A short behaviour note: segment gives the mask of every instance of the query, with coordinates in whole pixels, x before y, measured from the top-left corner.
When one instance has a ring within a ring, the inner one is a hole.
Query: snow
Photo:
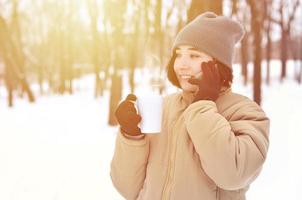
[[[93,76],[87,76],[75,82],[76,93],[72,95],[54,96],[40,96],[35,104],[29,104],[26,99],[18,99],[13,108],[6,107],[5,90],[0,86],[0,194],[0,200],[87,200],[102,199],[119,200],[123,199],[112,185],[109,172],[111,159],[113,155],[117,128],[108,126],[107,121],[109,105],[109,93],[105,92],[104,97],[95,99],[93,95]],[[300,116],[302,112],[302,86],[291,80],[293,75],[294,67],[293,63],[289,61],[289,77],[281,85],[278,80],[280,65],[279,61],[272,61],[272,86],[263,85],[263,108],[271,120],[270,147],[267,159],[263,167],[263,171],[251,186],[247,194],[247,199],[252,200],[272,199],[276,200],[287,199],[295,200],[302,199],[299,189],[302,188],[302,155],[302,120]],[[143,72],[136,71],[136,83],[141,86],[135,92],[142,93],[153,89],[148,85],[149,76],[157,76],[157,72],[147,69]],[[243,88],[239,68],[235,65],[233,91],[252,97],[252,85]],[[124,89],[123,96],[125,97],[130,89],[127,85]],[[167,93],[175,92],[175,88],[170,87]],[[125,78],[124,83],[128,83]],[[139,75],[143,75],[140,79]]]
[[[63,199],[118,199],[119,195],[115,191],[111,183],[109,175],[109,165],[114,147],[114,142],[116,127],[106,127],[105,120],[108,110],[108,98],[104,98],[100,100],[93,99],[91,94],[79,94],[72,96],[41,97],[36,104],[29,104],[23,101],[18,101],[15,107],[11,109],[1,108],[0,120],[2,123],[0,130],[0,155],[1,159],[0,172],[0,200],[28,199],[29,200],[54,199],[58,200]]]

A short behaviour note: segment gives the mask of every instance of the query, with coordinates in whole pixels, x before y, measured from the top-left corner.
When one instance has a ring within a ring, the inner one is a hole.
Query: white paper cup
[[[162,115],[163,105],[163,97],[160,95],[152,94],[148,94],[150,95],[139,95],[137,99],[137,103],[138,111],[142,118],[140,125],[141,131],[143,133],[147,134],[151,134],[160,133],[161,131]]]

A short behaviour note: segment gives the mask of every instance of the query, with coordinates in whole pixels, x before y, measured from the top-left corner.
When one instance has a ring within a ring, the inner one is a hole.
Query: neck
[[[182,98],[184,101],[186,105],[190,105],[193,101],[194,97],[194,92],[191,92],[185,91],[183,89],[182,94]]]

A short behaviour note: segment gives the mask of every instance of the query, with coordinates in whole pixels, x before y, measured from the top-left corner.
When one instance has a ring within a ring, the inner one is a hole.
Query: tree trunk
[[[95,90],[94,95],[96,99],[100,94],[101,92],[101,83],[99,74],[100,72],[100,60],[99,56],[100,52],[100,42],[99,33],[97,28],[98,18],[97,4],[96,0],[91,0],[87,1],[87,4],[89,12],[90,18],[92,38],[92,51],[91,56],[92,54],[92,59],[94,67],[95,79]]]
[[[267,41],[266,46],[266,65],[267,63],[266,70],[266,84],[269,85],[270,83],[270,69],[271,51],[271,47],[272,45],[270,31],[271,33],[271,28],[272,16],[271,18],[272,1],[265,0],[264,3],[264,14],[265,12],[264,18],[266,23],[265,24],[265,32]]]
[[[44,67],[40,66],[38,68],[38,80],[40,93],[41,97],[44,93],[43,86],[43,78],[44,80],[43,73],[43,68]]]
[[[249,59],[248,56],[248,35],[246,34],[243,38],[241,42],[241,58],[242,74],[243,78],[244,82],[243,82],[246,87],[248,80],[248,67],[247,69]]]
[[[121,91],[122,85],[122,79],[120,75],[116,73],[114,73],[111,78],[112,82],[111,86],[110,99],[109,119],[108,121],[109,125],[114,126],[118,124],[115,115],[115,111],[117,107],[122,95]]]
[[[160,73],[165,70],[163,69],[164,51],[164,36],[162,28],[162,22],[161,24],[162,18],[161,19],[162,13],[162,1],[158,1],[157,7],[156,11],[157,10],[156,16],[158,16],[156,19],[156,32],[157,38],[156,36],[158,43],[158,49],[159,63],[160,71],[158,75],[158,77],[155,77],[156,81],[160,82]],[[161,88],[160,87],[155,89],[158,89],[160,94],[163,92]],[[153,67],[157,67],[159,66],[155,66]]]
[[[128,82],[130,86],[130,89],[131,93],[134,93],[135,89],[135,70],[137,63],[137,59],[138,55],[137,46],[138,28],[138,27],[136,24],[136,29],[134,34],[132,36],[130,44],[126,45],[128,46],[129,56],[129,65]]]
[[[48,89],[48,94],[50,94],[54,92],[55,92],[55,86],[53,78],[55,76],[51,75],[53,74],[52,70],[49,70],[47,74]]]
[[[71,35],[69,31],[68,33],[67,44],[68,51],[67,52],[67,74],[68,86],[68,90],[69,94],[73,94],[73,75],[74,77],[73,70],[74,54],[74,50],[72,46],[72,33]],[[73,29],[71,28],[70,28],[71,30]]]
[[[65,47],[66,47],[64,39],[64,33],[61,29],[59,35],[60,33],[59,45],[60,45],[59,49],[60,53],[59,57],[60,61],[59,66],[60,64],[60,72],[59,70],[60,78],[60,82],[58,90],[60,94],[64,94],[64,93],[66,90],[66,59],[65,55],[66,51]]]
[[[281,42],[281,76],[280,81],[283,81],[286,76],[286,69],[287,53],[287,34],[285,30],[281,26],[282,31]]]
[[[254,73],[253,78],[254,82],[253,89],[254,95],[253,93],[254,99],[254,101],[260,105],[261,103],[261,60],[262,58],[261,53],[262,55],[261,41],[262,35],[261,37],[262,20],[261,13],[260,9],[261,9],[260,5],[257,5],[254,0],[249,0],[249,2],[251,10],[251,20],[253,36],[253,42],[254,62],[253,60],[254,66]]]
[[[300,74],[298,79],[298,83],[300,83],[301,85],[302,75],[302,62],[300,60]]]
[[[270,24],[267,30],[267,39],[266,54],[267,67],[265,68],[267,69],[266,76],[266,81],[267,85],[270,85],[270,68],[271,52],[271,48],[272,44],[270,34]]]
[[[11,65],[10,67],[7,61],[5,63],[5,75],[4,73],[5,79],[5,83],[8,95],[7,97],[8,105],[9,107],[13,107],[13,93],[14,85],[13,87],[14,82],[13,73],[11,67]],[[3,59],[6,60],[6,58]]]
[[[131,93],[134,93],[135,89],[135,72],[136,66],[138,62],[139,52],[137,49],[139,44],[138,43],[140,35],[139,28],[139,18],[141,14],[141,12],[139,12],[135,19],[135,29],[133,34],[131,37],[131,42],[127,46],[129,50],[129,68],[130,66],[128,78],[130,87]]]
[[[35,103],[35,98],[32,92],[26,79],[24,77],[22,80],[21,78],[21,83],[23,90],[27,93],[29,100],[29,102],[33,103],[34,101]]]
[[[131,92],[132,93],[134,93],[135,89],[135,83],[134,79],[135,77],[134,78],[135,72],[135,67],[134,66],[130,66],[129,81]]]
[[[23,47],[21,38],[22,38],[21,34],[19,18],[19,14],[17,9],[18,5],[18,1],[14,0],[13,3],[13,7],[12,20],[13,34],[11,35],[15,36],[16,45],[14,45],[14,41],[12,37],[11,41],[11,45],[13,52],[13,58],[17,61],[12,63],[16,64],[15,65],[15,68],[19,68],[18,69],[21,73],[21,78],[19,75],[19,79],[22,89],[27,95],[29,99],[29,102],[34,102],[35,98],[26,78],[25,67],[24,69],[25,61],[25,57],[23,51]]]
[[[12,26],[15,31],[11,31],[7,25],[5,20],[0,14],[0,44],[1,42],[0,51],[4,59],[5,64],[7,69],[9,67],[9,74],[7,78],[10,79],[14,76],[16,80],[18,80],[22,88],[27,94],[30,102],[34,102],[35,98],[31,90],[27,81],[24,66],[25,60],[22,48],[21,39],[21,34],[19,28],[18,14],[14,12],[16,12],[16,5],[14,5],[13,20],[13,26]],[[6,81],[9,94],[9,106],[13,106],[12,99],[13,101],[11,82],[13,80],[8,80]],[[16,39],[13,41],[13,33],[17,34],[16,35]]]
[[[112,77],[111,75],[111,80],[110,101],[109,121],[107,122],[112,126],[117,125],[117,122],[114,113],[121,99],[122,95],[122,79],[120,71],[123,61],[124,61],[122,56],[121,47],[121,41],[117,40],[115,44],[114,59],[113,65],[114,67],[114,71]],[[116,38],[121,38],[122,35],[119,33],[116,34],[120,36]]]
[[[222,0],[192,0],[191,3],[190,7],[187,14],[188,18],[188,22],[192,20],[197,16],[204,12],[209,11],[213,12],[219,15],[221,15],[223,12],[222,7],[223,5]]]
[[[222,15],[223,13],[223,1],[221,0],[212,0],[208,1],[210,2],[210,11],[211,11],[217,14],[218,15]]]
[[[103,96],[104,91],[107,89],[107,81],[109,74],[109,70],[111,58],[112,54],[111,54],[109,41],[108,34],[105,29],[104,35],[104,39],[103,42],[104,46],[102,51],[103,57],[102,64],[104,71],[104,73],[102,79],[100,83],[100,96]]]

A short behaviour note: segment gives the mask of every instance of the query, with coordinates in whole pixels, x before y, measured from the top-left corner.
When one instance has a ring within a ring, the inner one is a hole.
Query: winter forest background
[[[99,199],[118,200],[123,199],[113,187],[109,176],[110,162],[113,154],[116,132],[118,127],[113,113],[119,102],[129,93],[156,92],[165,95],[177,91],[166,79],[165,66],[169,58],[171,45],[176,34],[182,27],[197,15],[205,11],[212,11],[232,17],[240,21],[246,29],[246,35],[238,46],[234,63],[234,76],[233,91],[246,95],[261,105],[271,119],[270,146],[268,157],[261,174],[251,186],[247,194],[248,200],[275,199],[302,200],[301,190],[302,186],[302,135],[302,82],[302,0],[296,0],[118,0],[0,0],[0,200],[7,200],[88,200]]]

